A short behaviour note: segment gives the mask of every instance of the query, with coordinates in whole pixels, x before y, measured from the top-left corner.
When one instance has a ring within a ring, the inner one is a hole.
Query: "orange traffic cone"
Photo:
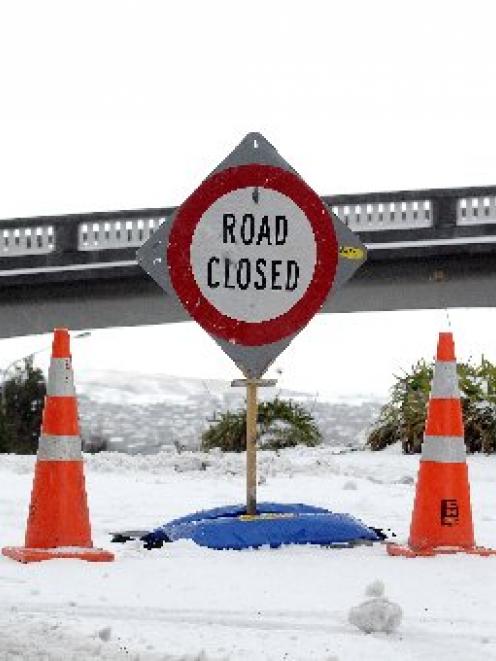
[[[387,545],[388,554],[410,557],[461,552],[483,555],[496,554],[494,550],[475,546],[470,499],[470,492],[460,397],[459,392],[454,345],[452,333],[440,333],[423,444],[408,546],[400,546],[392,543]]]
[[[55,329],[40,439],[24,547],[7,547],[2,549],[2,554],[24,563],[55,558],[76,558],[92,561],[110,561],[114,559],[113,554],[105,550],[93,548],[86,495],[77,407],[72,371],[69,334],[67,329]]]

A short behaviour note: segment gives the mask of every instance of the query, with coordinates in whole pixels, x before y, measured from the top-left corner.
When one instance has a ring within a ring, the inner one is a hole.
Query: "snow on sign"
[[[261,135],[251,133],[233,151],[138,251],[138,261],[172,299],[177,297],[189,316],[209,332],[248,377],[259,377],[294,337],[323,306],[337,279],[341,285],[365,259],[365,250],[357,237],[332,214],[327,206]]]

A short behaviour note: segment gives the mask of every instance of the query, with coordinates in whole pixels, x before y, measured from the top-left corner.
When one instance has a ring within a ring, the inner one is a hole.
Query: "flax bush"
[[[262,449],[279,449],[303,444],[309,446],[315,446],[321,442],[321,434],[310,413],[300,404],[293,401],[276,398],[272,401],[260,403],[258,408],[257,427],[257,446]],[[234,412],[229,411],[220,415],[219,419],[206,430],[202,437],[202,449],[207,450],[219,446],[223,451],[240,452],[246,450],[246,410],[242,408]]]
[[[395,376],[395,381],[391,389],[390,399],[381,410],[379,417],[368,437],[367,443],[372,450],[379,450],[400,440],[405,453],[420,453],[424,429],[434,364],[421,360],[400,376]],[[465,429],[465,440],[468,452],[479,452],[492,453],[496,452],[496,366],[482,356],[479,364],[475,365],[470,362],[458,364],[457,368]]]

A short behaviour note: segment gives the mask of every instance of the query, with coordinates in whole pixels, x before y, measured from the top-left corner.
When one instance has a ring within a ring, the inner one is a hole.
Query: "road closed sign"
[[[172,285],[191,316],[208,331],[231,342],[251,346],[274,342],[294,333],[307,323],[323,303],[333,282],[337,262],[338,248],[333,226],[327,209],[315,193],[295,174],[273,166],[253,164],[228,169],[212,176],[180,208],[170,232],[167,259]]]
[[[319,197],[260,134],[249,134],[138,251],[138,262],[165,291],[171,304],[178,299],[188,315],[208,331],[248,377],[258,377],[320,309],[329,296],[336,280],[341,284],[349,278],[365,259],[366,250],[357,237],[336,217]]]

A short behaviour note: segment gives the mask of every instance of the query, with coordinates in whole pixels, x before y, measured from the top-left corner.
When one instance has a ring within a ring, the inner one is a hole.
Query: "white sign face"
[[[316,244],[312,226],[303,211],[288,197],[272,189],[247,187],[238,189],[222,196],[203,214],[195,229],[190,251],[191,266],[196,283],[204,296],[220,313],[236,320],[256,323],[276,318],[289,311],[303,296],[312,280],[316,262]]]

